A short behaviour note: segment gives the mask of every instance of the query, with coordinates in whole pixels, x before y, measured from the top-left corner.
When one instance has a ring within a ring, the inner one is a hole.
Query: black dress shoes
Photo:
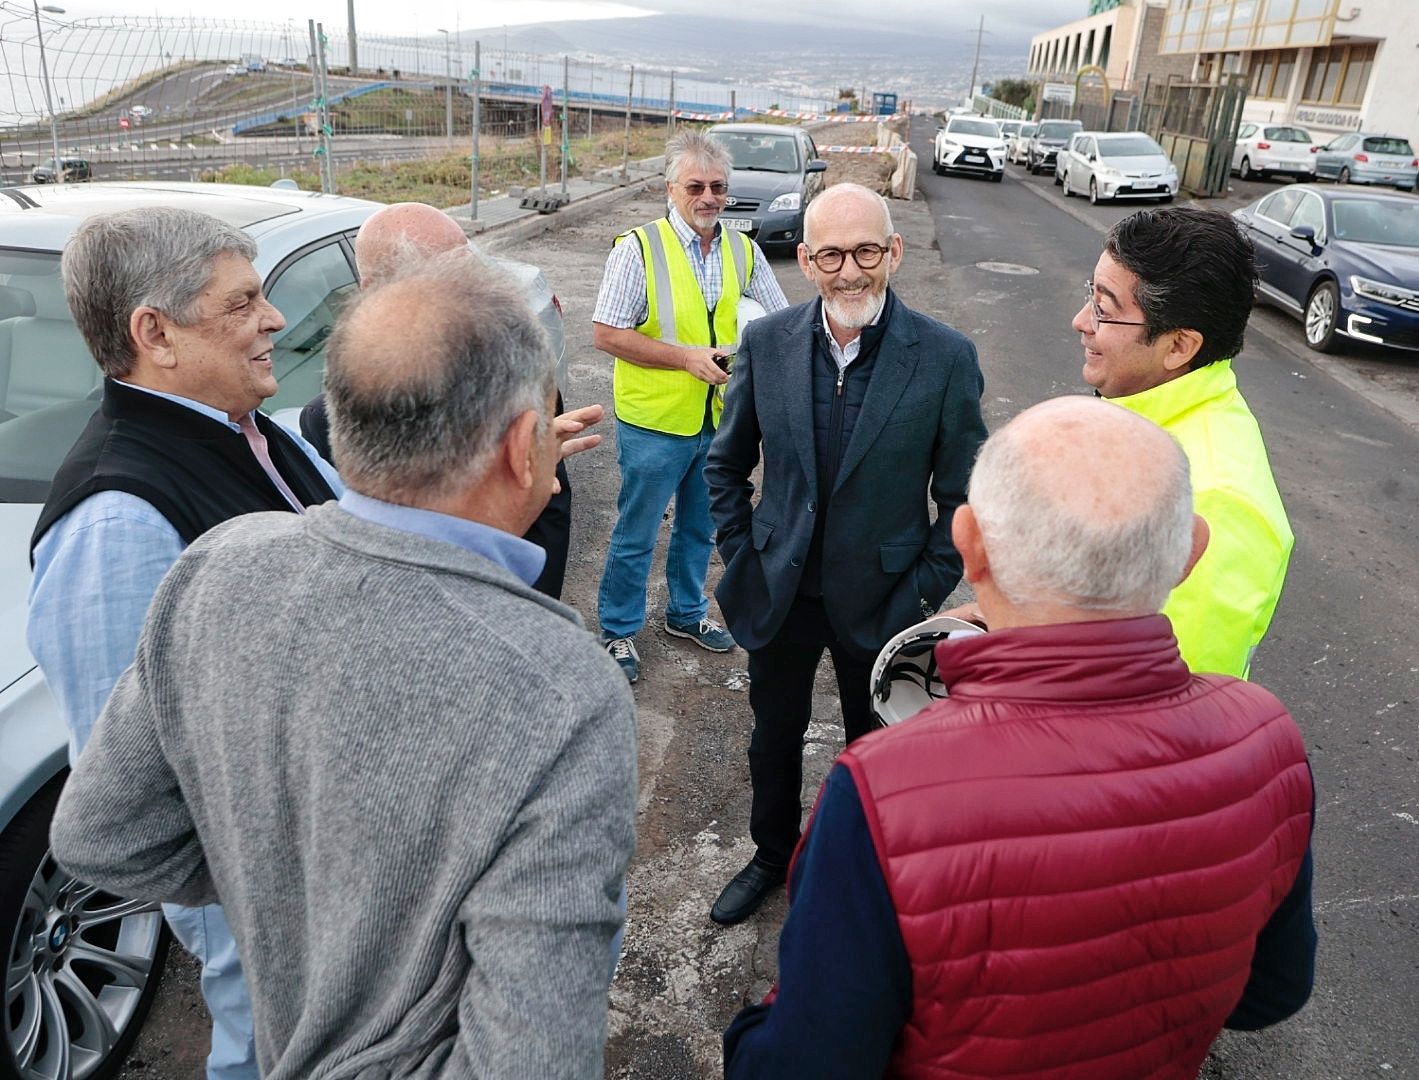
[[[764,865],[754,858],[729,882],[712,907],[710,916],[713,921],[722,925],[734,925],[744,920],[756,911],[770,891],[784,883],[787,870]]]

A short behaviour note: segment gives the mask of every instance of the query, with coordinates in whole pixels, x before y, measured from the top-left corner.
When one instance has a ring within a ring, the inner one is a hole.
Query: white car
[[[316,193],[232,185],[172,183],[100,183],[83,185],[14,187],[0,207],[0,333],[0,439],[0,944],[5,948],[5,1008],[0,1013],[0,1077],[73,1080],[114,1076],[135,1040],[157,989],[169,940],[156,906],[104,894],[64,874],[48,854],[49,823],[68,771],[68,734],[51,694],[25,642],[26,608],[30,579],[29,540],[54,473],[97,406],[103,379],[69,313],[58,270],[61,250],[76,227],[93,213],[155,205],[203,210],[245,230],[259,245],[255,265],[267,295],[288,321],[275,340],[272,360],[281,391],[264,406],[269,411],[302,406],[320,389],[325,344],[342,301],[358,287],[352,242],[358,228],[380,204]],[[490,259],[517,284],[543,323],[564,366],[565,344],[559,303],[536,266]]]
[[[933,155],[933,169],[939,175],[955,172],[986,176],[997,182],[1004,178],[1005,144],[998,122],[988,118],[968,116],[951,116],[945,125],[936,134]]]
[[[1067,196],[1087,193],[1092,204],[1117,199],[1153,199],[1168,203],[1178,194],[1179,178],[1176,168],[1157,142],[1145,133],[1136,131],[1120,133],[1082,132],[1072,141],[1062,169],[1062,184]]]
[[[1260,125],[1248,122],[1240,126],[1232,158],[1231,171],[1247,181],[1278,175],[1288,175],[1300,180],[1314,180],[1316,176],[1316,156],[1319,147],[1305,129],[1288,125]]]
[[[128,111],[132,117],[141,119],[152,115],[152,108],[140,104],[130,106]]]
[[[1010,163],[1024,165],[1028,163],[1031,141],[1037,130],[1038,125],[1033,122],[1024,122],[1015,137],[1010,143],[1007,150],[1007,159]]]
[[[1069,144],[1058,152],[1055,160],[1054,173],[1054,186],[1063,186],[1064,174],[1070,159],[1070,154],[1075,148],[1078,141],[1090,134],[1081,132],[1070,136]]]
[[[998,122],[1005,145],[1005,154],[1007,162],[1010,160],[1014,145],[1025,122],[1020,120],[1000,120]]]

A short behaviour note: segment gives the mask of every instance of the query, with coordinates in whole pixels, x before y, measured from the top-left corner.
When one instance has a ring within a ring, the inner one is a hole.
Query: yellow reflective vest
[[[637,332],[667,343],[689,346],[731,345],[737,343],[737,306],[753,270],[753,246],[747,235],[721,228],[722,293],[712,313],[707,307],[687,253],[668,218],[662,218],[617,237],[617,245],[633,236],[639,242],[646,273],[648,315],[636,328]],[[616,357],[613,374],[614,407],[618,420],[653,431],[684,436],[701,432],[708,406],[714,427],[718,427],[723,400],[710,385],[683,370],[646,367]]]
[[[1189,461],[1195,511],[1207,521],[1211,535],[1205,552],[1188,577],[1171,593],[1162,611],[1170,618],[1183,656],[1193,672],[1247,677],[1255,649],[1268,628],[1281,593],[1294,539],[1272,473],[1259,427],[1237,387],[1230,359],[1200,367],[1177,379],[1136,394],[1109,400],[1159,424],[1179,442]]]

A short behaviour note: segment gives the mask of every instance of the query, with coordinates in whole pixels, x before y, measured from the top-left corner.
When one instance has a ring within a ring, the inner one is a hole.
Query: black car
[[[812,198],[822,191],[827,162],[820,158],[810,134],[803,128],[770,124],[726,123],[712,126],[707,133],[726,147],[733,162],[729,194],[719,220],[723,227],[746,232],[766,251],[794,251],[802,238],[803,214]]]
[[[1302,319],[1308,347],[1320,351],[1334,351],[1342,337],[1419,352],[1419,200],[1403,195],[1303,184],[1287,186],[1234,213],[1256,247],[1260,281],[1257,297]]]
[[[61,158],[63,165],[63,178],[64,182],[86,181],[91,179],[91,168],[88,160],[78,157],[65,156]],[[31,172],[31,182],[36,183],[46,183],[55,182],[57,172],[54,159],[50,158],[35,166]]]
[[[1058,155],[1064,151],[1073,135],[1083,129],[1082,122],[1077,120],[1047,120],[1040,122],[1030,144],[1026,166],[1033,175],[1054,170]]]

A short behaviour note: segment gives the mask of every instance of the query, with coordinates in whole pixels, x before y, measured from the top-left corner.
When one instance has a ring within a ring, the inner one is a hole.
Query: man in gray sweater
[[[51,833],[56,859],[79,877],[126,896],[225,905],[252,992],[258,1058],[264,1077],[600,1077],[606,1026],[609,944],[623,919],[616,903],[633,845],[635,789],[634,708],[624,677],[570,609],[532,589],[544,553],[519,538],[550,497],[557,459],[552,352],[526,305],[471,258],[456,253],[427,263],[351,302],[329,344],[326,380],[334,439],[348,489],[340,501],[300,515],[257,513],[214,529],[188,548],[156,593],[133,666],[121,678],[64,792]]]

